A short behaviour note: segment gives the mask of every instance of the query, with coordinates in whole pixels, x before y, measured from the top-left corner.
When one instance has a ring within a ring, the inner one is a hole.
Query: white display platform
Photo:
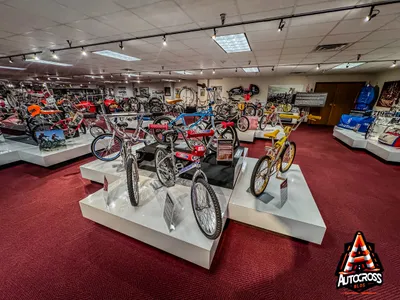
[[[54,151],[41,151],[38,146],[8,140],[4,143],[0,143],[0,165],[9,163],[21,160],[27,162],[47,167],[84,155],[91,152],[90,146],[93,138],[88,132],[87,134],[81,135],[77,138],[66,140],[66,146]]]
[[[238,134],[239,141],[244,142],[253,142],[254,140],[254,136],[256,131],[254,130],[248,130],[244,132],[237,130],[237,134]]]
[[[288,200],[280,209],[280,185],[283,181],[272,176],[265,192],[274,197],[267,204],[253,196],[247,191],[250,185],[251,174],[258,159],[251,158],[245,158],[246,165],[245,170],[236,184],[231,197],[228,210],[228,217],[231,219],[289,236],[318,244],[321,244],[326,230],[326,226],[321,215],[299,166],[293,164],[290,170],[283,175],[288,179]]]
[[[142,175],[142,170],[140,170],[140,196],[146,198],[140,200],[138,208],[131,206],[125,187],[126,182],[121,182],[121,187],[122,193],[115,195],[112,203],[107,207],[101,190],[80,201],[81,210],[84,217],[98,223],[150,245],[198,265],[205,268],[209,269],[219,242],[220,237],[215,240],[211,240],[205,237],[200,230],[196,222],[192,209],[190,199],[190,188],[186,185],[189,181],[184,185],[177,184],[169,189],[174,196],[178,197],[184,209],[181,212],[181,221],[177,224],[176,229],[170,232],[163,217],[163,207],[167,189],[163,187],[159,193],[155,192],[151,186],[151,182],[156,180]],[[226,213],[228,201],[232,191],[228,189],[213,187],[219,201],[223,215],[223,227],[226,220]]]
[[[392,162],[400,162],[400,149],[394,147],[388,146],[378,142],[377,140],[373,140],[369,139],[366,146],[366,149],[372,153],[378,156],[387,161]]]
[[[333,132],[333,136],[340,140],[351,147],[365,149],[367,146],[367,139],[365,139],[365,134],[355,132],[352,130],[345,129],[335,126]]]

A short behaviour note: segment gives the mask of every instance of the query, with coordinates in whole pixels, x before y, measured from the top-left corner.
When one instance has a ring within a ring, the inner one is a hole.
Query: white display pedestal
[[[247,191],[250,185],[251,174],[258,159],[246,158],[246,167],[235,187],[229,203],[228,216],[230,219],[235,220],[258,227],[321,245],[326,230],[326,226],[302,173],[298,165],[292,165],[291,169],[283,175],[288,179],[288,198],[286,203],[280,208],[280,185],[283,181],[272,176],[265,192],[269,194],[271,199],[267,204],[253,196]]]
[[[244,132],[237,130],[237,134],[238,134],[239,141],[244,142],[253,142],[254,140],[255,132],[257,131],[253,130],[248,130]]]
[[[160,192],[157,194],[150,185],[154,180],[142,175],[142,170],[140,170],[140,196],[146,195],[145,199],[140,199],[138,208],[131,206],[126,190],[125,192],[117,196],[109,206],[106,206],[102,189],[80,201],[81,210],[84,217],[157,248],[191,262],[205,268],[209,269],[219,242],[219,238],[215,240],[211,240],[205,237],[200,230],[196,222],[192,209],[190,199],[190,187],[177,184],[169,190],[174,196],[178,197],[184,209],[180,212],[181,220],[177,225],[175,230],[169,232],[168,228],[163,217],[163,207],[167,188],[161,188]],[[227,189],[217,187],[213,187],[219,201],[223,218],[223,227],[226,220],[226,213],[228,201],[232,191]],[[124,185],[120,187],[124,190]]]
[[[365,135],[364,134],[355,132],[352,130],[345,129],[335,126],[333,132],[333,136],[340,140],[346,144],[353,148],[357,148],[364,149],[367,147],[367,139],[365,139]]]
[[[81,134],[80,137],[66,140],[66,146],[54,151],[41,151],[38,146],[7,140],[3,143],[0,144],[0,165],[2,165],[21,160],[27,162],[47,167],[81,156],[85,155],[91,152],[90,148],[93,137],[88,133],[84,135]]]
[[[394,147],[388,146],[378,142],[377,140],[373,140],[369,139],[366,146],[366,149],[372,153],[376,155],[389,162],[400,162],[400,149]]]

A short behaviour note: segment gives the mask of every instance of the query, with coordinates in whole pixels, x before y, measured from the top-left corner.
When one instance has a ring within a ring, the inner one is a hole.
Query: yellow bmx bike
[[[293,126],[284,126],[284,133],[285,135],[276,142],[275,141],[279,132],[279,130],[264,134],[265,137],[272,139],[272,146],[266,146],[266,154],[258,160],[255,166],[251,177],[250,188],[251,194],[257,197],[264,192],[269,182],[270,177],[275,174],[278,179],[284,179],[279,176],[279,172],[284,173],[289,170],[294,160],[296,152],[296,144],[292,141],[288,141],[291,132],[296,130],[298,127],[306,118],[311,121],[321,120],[320,116],[309,115],[303,114],[299,116],[283,114],[280,114],[280,118],[289,119],[289,118],[298,120],[297,124]]]

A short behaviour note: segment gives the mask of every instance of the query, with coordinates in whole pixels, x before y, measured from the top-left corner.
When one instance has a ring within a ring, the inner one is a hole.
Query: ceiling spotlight
[[[60,78],[58,77],[55,79],[60,80]]]
[[[272,71],[274,71],[274,65],[272,68]]]
[[[110,78],[113,78],[113,75],[111,73]]]
[[[105,77],[102,75],[99,77],[103,79]]]
[[[139,72],[138,74],[140,77],[141,73],[141,72]]]
[[[163,46],[167,46],[166,37],[164,34],[163,39]]]
[[[124,50],[123,42],[121,40],[119,46],[121,50]]]
[[[217,33],[217,32],[215,28],[214,29],[214,33],[212,37],[212,39],[214,39],[215,41]]]
[[[179,82],[181,82],[180,78],[178,81]]]
[[[127,79],[125,82],[126,83],[128,83]]]
[[[286,24],[286,22],[282,19],[281,18],[278,28],[278,32],[281,32]]]
[[[131,74],[128,74],[129,79],[131,76]]]
[[[370,10],[369,15],[366,16],[365,21],[366,22],[370,21],[372,19],[377,16],[380,12],[378,9],[375,9],[375,6],[371,6]]]
[[[36,78],[36,81],[39,81],[39,78]]]
[[[161,75],[161,71],[159,71],[159,75]]]
[[[50,77],[46,78],[50,81],[51,80]]]
[[[141,81],[139,80],[136,82],[141,83]]]
[[[213,74],[215,74],[215,69],[213,69]]]
[[[184,69],[183,74],[186,75],[186,71]]]
[[[88,83],[91,84],[90,80]]]
[[[396,59],[395,62],[394,60],[391,67],[393,68],[396,67],[397,63]]]
[[[92,76],[90,77],[93,79],[96,77]]]
[[[53,59],[58,59],[58,57],[55,52],[56,51],[52,51],[52,55]]]
[[[82,47],[81,52],[83,56],[87,56],[87,52],[85,51],[84,47]]]
[[[358,54],[357,57],[357,61],[359,61],[361,57],[361,54]]]
[[[39,60],[39,58],[35,52],[34,57],[34,59],[37,60]]]
[[[203,70],[201,70],[200,72],[201,76],[203,74]]]
[[[11,63],[12,65],[13,61],[11,57],[10,56],[9,59],[9,63]]]
[[[320,70],[320,64],[317,65],[317,70]]]

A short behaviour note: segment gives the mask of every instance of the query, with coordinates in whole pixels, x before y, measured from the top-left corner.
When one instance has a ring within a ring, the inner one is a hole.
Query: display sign
[[[39,144],[39,148],[40,150],[53,151],[66,146],[66,142],[63,130],[59,129],[54,129],[56,130],[52,130],[36,131],[35,133],[37,140]]]
[[[174,218],[175,210],[175,203],[172,196],[171,197],[170,191],[167,191],[165,201],[163,215],[163,217],[165,221],[169,231],[170,232],[173,230],[175,230]]]
[[[234,149],[233,144],[233,140],[231,139],[218,139],[217,150],[217,155],[216,160],[219,161],[233,161]]]
[[[294,104],[295,106],[312,107],[324,107],[327,97],[328,93],[313,93],[299,92],[295,94],[295,99]]]
[[[108,206],[108,194],[109,184],[107,179],[105,175],[104,174],[104,179],[103,183],[104,181],[103,190],[103,198],[105,202],[106,206]]]
[[[281,184],[280,186],[280,190],[281,208],[285,204],[288,198],[288,182],[286,178]]]

